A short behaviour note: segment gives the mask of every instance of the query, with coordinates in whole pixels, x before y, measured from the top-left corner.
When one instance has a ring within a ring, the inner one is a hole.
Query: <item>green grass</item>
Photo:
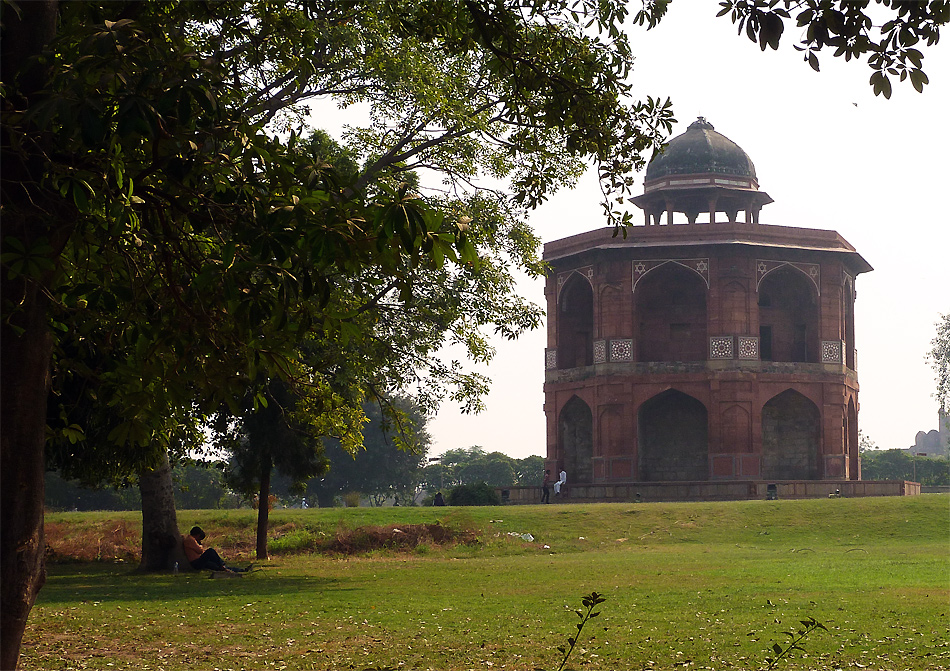
[[[53,564],[28,626],[22,662],[23,669],[554,669],[560,659],[556,648],[574,633],[581,596],[594,590],[606,596],[600,615],[585,628],[569,669],[760,669],[774,642],[785,643],[785,632],[812,615],[830,630],[812,634],[782,669],[943,669],[950,665],[950,496],[930,495],[904,498],[708,503],[551,505],[490,508],[401,508],[274,511],[272,533],[283,550],[257,572],[239,580],[210,580],[200,574],[139,575],[125,563]],[[479,531],[477,546],[428,547],[405,553],[376,552],[357,558],[293,553],[344,527],[435,522]],[[183,528],[202,524],[212,543],[228,552],[221,538],[251,538],[254,516],[250,511],[183,511],[179,520]],[[70,514],[48,515],[48,520],[66,524],[116,521],[121,514]]]

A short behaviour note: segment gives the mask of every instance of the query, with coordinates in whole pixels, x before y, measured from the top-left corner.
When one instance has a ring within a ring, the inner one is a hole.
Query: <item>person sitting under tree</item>
[[[213,548],[204,548],[201,542],[206,536],[205,532],[198,526],[194,526],[187,535],[182,536],[183,549],[186,558],[194,570],[200,570],[209,569],[215,571],[244,572],[251,570],[252,566],[242,569],[228,567],[223,560]]]

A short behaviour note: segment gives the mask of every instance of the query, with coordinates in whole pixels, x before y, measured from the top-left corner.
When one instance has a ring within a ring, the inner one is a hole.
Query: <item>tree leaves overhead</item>
[[[733,23],[764,51],[768,47],[777,49],[785,30],[785,22],[793,20],[802,37],[794,49],[804,53],[804,59],[815,72],[819,70],[818,52],[827,47],[834,49],[833,57],[844,57],[846,61],[866,55],[872,72],[869,82],[875,94],[889,98],[892,93],[891,77],[898,77],[901,83],[908,79],[919,93],[930,80],[922,69],[923,55],[918,46],[934,46],[939,40],[940,29],[950,21],[950,4],[944,0],[921,1],[877,0],[873,3],[847,0],[722,0],[719,16],[729,14]]]

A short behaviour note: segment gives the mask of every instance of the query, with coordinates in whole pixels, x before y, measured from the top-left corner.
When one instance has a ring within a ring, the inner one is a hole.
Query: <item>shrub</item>
[[[484,482],[460,485],[455,487],[450,491],[447,500],[447,504],[455,506],[474,506],[501,505],[501,500],[495,489]]]

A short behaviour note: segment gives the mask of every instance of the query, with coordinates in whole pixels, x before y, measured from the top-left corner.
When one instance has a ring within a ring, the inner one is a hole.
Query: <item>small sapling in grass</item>
[[[557,667],[557,671],[561,671],[564,667],[574,649],[586,623],[593,618],[599,616],[600,611],[594,612],[594,608],[605,601],[606,599],[596,592],[591,593],[582,598],[583,607],[586,608],[586,612],[582,609],[578,609],[574,611],[582,621],[575,625],[577,629],[577,634],[567,639],[568,646],[558,646],[558,650],[564,655],[559,666]]]
[[[824,625],[810,616],[808,619],[800,620],[802,628],[795,631],[788,631],[784,632],[791,639],[786,648],[777,643],[772,645],[772,650],[776,656],[774,657],[766,657],[765,660],[768,664],[767,670],[775,669],[780,660],[786,657],[793,651],[798,651],[805,652],[805,650],[800,644],[808,635],[818,629],[828,631]]]

